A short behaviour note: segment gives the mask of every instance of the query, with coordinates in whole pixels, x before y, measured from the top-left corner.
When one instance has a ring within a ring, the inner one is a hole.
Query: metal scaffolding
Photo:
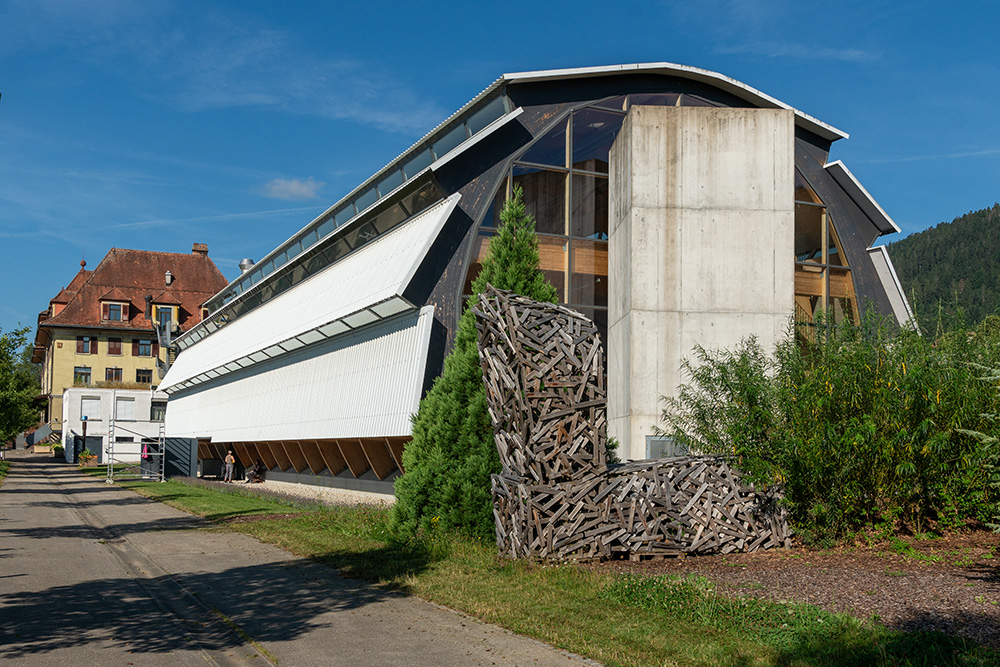
[[[163,422],[159,422],[158,436],[154,439],[119,424],[119,420],[112,418],[109,422],[108,442],[105,447],[107,470],[106,482],[112,484],[117,479],[136,479],[165,481],[165,426]],[[138,462],[121,458],[120,452],[116,452],[116,445],[125,444],[116,442],[118,430],[140,438],[140,453]]]

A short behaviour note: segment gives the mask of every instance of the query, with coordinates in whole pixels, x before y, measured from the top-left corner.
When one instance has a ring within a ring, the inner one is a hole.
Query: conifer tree
[[[392,527],[398,534],[406,536],[435,527],[463,532],[488,539],[494,535],[490,475],[500,471],[499,459],[494,442],[477,351],[475,322],[471,307],[488,284],[542,301],[555,302],[557,293],[539,268],[539,246],[533,217],[526,213],[521,188],[515,185],[513,195],[506,203],[500,215],[501,225],[497,235],[492,239],[481,271],[472,286],[473,295],[460,320],[453,350],[445,360],[443,372],[422,402],[414,418],[413,439],[402,454],[405,473],[395,484],[397,500],[392,513]]]

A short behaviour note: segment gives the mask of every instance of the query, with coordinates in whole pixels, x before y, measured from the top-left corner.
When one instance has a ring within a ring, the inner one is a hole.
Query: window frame
[[[97,346],[97,336],[84,336],[76,336],[76,354],[84,354],[93,355],[98,353]]]
[[[92,367],[76,366],[74,368],[74,380],[73,382],[74,386],[82,385],[83,386],[90,386],[92,382]],[[86,382],[82,380],[83,376],[86,376]]]

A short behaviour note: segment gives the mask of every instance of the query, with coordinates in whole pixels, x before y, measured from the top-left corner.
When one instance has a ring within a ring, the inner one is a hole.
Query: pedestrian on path
[[[232,450],[229,450],[224,460],[225,464],[224,482],[232,483],[234,470],[235,458]]]

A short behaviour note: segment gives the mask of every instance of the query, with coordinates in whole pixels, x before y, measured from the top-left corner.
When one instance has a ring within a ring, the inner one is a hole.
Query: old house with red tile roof
[[[173,335],[178,335],[201,321],[203,303],[227,286],[227,280],[209,257],[206,244],[195,243],[190,254],[112,248],[92,272],[81,262],[80,272],[50,302],[48,308],[39,314],[33,361],[42,364],[42,391],[47,400],[43,422],[50,422],[55,433],[61,430],[63,391],[69,387],[151,388],[160,382],[157,363],[166,362],[166,352],[158,345],[154,322],[163,322]],[[147,319],[147,297],[150,307]]]

